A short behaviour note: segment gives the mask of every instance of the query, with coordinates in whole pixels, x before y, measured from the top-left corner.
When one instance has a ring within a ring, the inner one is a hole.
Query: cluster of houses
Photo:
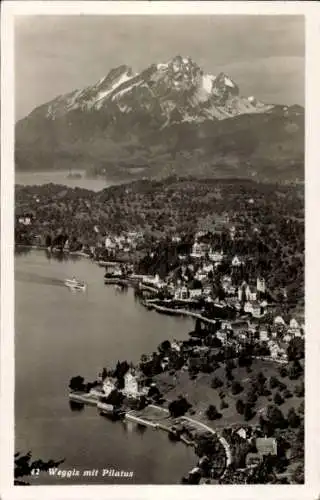
[[[142,381],[143,379],[142,374],[137,370],[131,367],[124,376],[124,386],[121,390],[122,394],[129,400],[136,400],[143,396],[147,395],[149,387],[144,386]],[[113,377],[108,376],[102,380],[102,389],[106,399],[117,387],[117,379]]]
[[[104,240],[104,247],[108,252],[110,256],[115,255],[119,252],[129,253],[130,252],[136,250],[139,243],[143,238],[143,233],[139,232],[130,232],[117,235],[107,234]]]
[[[255,285],[250,285],[244,281],[240,286],[236,286],[232,281],[231,276],[226,275],[221,278],[221,286],[225,297],[221,300],[215,300],[217,306],[229,306],[233,307],[238,311],[242,311],[256,318],[260,318],[265,314],[268,304],[267,300],[265,299],[266,287],[264,279],[258,277]],[[185,274],[186,266],[181,266],[182,275],[182,279],[177,281],[176,286],[169,284],[168,289],[174,288],[173,295],[175,300],[184,301],[191,300],[202,297],[206,302],[213,302],[214,300],[212,293],[212,280],[209,276],[214,270],[212,264],[206,264],[200,267],[194,274],[191,281],[189,277],[194,269],[193,263],[188,266],[189,275]]]
[[[298,322],[296,318],[291,318],[287,324],[281,316],[276,316],[271,324],[257,323],[255,320],[221,321],[221,327],[216,333],[217,338],[225,345],[235,340],[237,345],[250,340],[254,340],[265,345],[270,352],[270,357],[276,361],[281,361],[286,362],[288,358],[287,355],[287,348],[290,341],[296,337],[304,337],[304,324]]]

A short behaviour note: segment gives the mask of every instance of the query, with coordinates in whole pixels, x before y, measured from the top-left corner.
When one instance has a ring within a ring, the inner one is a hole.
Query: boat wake
[[[15,271],[15,279],[18,281],[33,283],[46,285],[59,286],[63,287],[64,285],[64,280],[52,277],[46,276],[41,276],[35,273],[26,272],[20,271]]]

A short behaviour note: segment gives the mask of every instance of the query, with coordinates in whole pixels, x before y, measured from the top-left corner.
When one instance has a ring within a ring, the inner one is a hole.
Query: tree
[[[236,366],[234,360],[232,359],[228,359],[226,362],[226,368],[230,371],[232,371],[235,367]]]
[[[303,382],[300,384],[295,386],[294,391],[295,395],[298,397],[303,397],[305,392],[304,388],[304,384]]]
[[[252,384],[250,388],[247,393],[246,398],[246,402],[253,405],[254,404],[255,404],[258,398],[258,392],[255,386],[255,385]]]
[[[236,409],[239,414],[242,415],[244,414],[244,410],[245,406],[242,400],[240,398],[238,401],[237,399],[236,405]]]
[[[238,365],[239,367],[243,367],[250,368],[250,367],[252,364],[252,356],[247,354],[240,354],[239,358],[238,359]]]
[[[257,389],[257,391],[259,395],[263,395],[266,379],[266,378],[262,372],[259,372],[256,377],[253,383],[254,383]]]
[[[216,389],[223,386],[223,383],[221,379],[217,377],[214,377],[211,383],[211,387],[215,389]]]
[[[300,484],[304,484],[304,468],[303,464],[299,464],[295,469],[292,474],[292,479],[293,483]]]
[[[221,449],[221,445],[216,436],[213,435],[209,437],[200,437],[197,444],[196,450],[195,450],[197,455],[201,457],[206,456],[210,459],[210,458],[215,456]]]
[[[294,380],[298,379],[303,372],[302,366],[301,366],[300,362],[296,359],[289,363],[288,370],[288,375],[290,380]]]
[[[151,386],[149,389],[148,393],[148,397],[157,398],[159,398],[161,394],[159,388],[155,386]]]
[[[231,390],[233,395],[236,395],[243,391],[243,387],[239,382],[235,381],[232,382]]]
[[[219,418],[221,418],[222,415],[219,413],[214,405],[209,405],[209,406],[206,411],[206,415],[209,420],[215,420]]]
[[[289,399],[289,398],[293,397],[293,396],[290,390],[286,389],[283,393],[283,395],[285,399]]]
[[[286,368],[285,366],[281,366],[279,369],[279,373],[282,378],[283,378],[287,377],[288,373]]]
[[[299,414],[303,416],[304,414],[304,410],[305,404],[304,406],[304,401],[301,401],[301,402],[297,410]]]
[[[200,336],[202,335],[202,327],[200,318],[197,318],[195,324],[195,329],[194,331],[195,335]]]
[[[170,413],[172,417],[176,418],[177,417],[183,416],[192,406],[184,397],[181,397],[176,400],[170,403],[168,408]]]
[[[269,385],[270,389],[274,389],[274,388],[278,387],[279,383],[278,379],[274,376],[271,376],[269,380]]]
[[[305,340],[300,337],[293,337],[295,338],[291,339],[288,345],[287,350],[288,359],[289,361],[298,360],[304,358],[305,354],[305,345],[304,341]]]
[[[244,413],[243,411],[244,419],[247,421],[251,420],[255,414],[255,412],[253,410],[253,405],[249,403],[246,403],[244,406]]]
[[[234,377],[232,373],[232,369],[231,371],[227,366],[225,370],[225,375],[227,379],[227,380],[231,381],[234,380]]]
[[[83,392],[85,389],[84,378],[81,376],[79,375],[71,378],[69,383],[69,387],[71,391],[76,391]]]
[[[31,460],[32,456],[30,450],[27,454],[23,455],[19,452],[15,453],[14,458],[14,485],[26,485],[30,484],[22,480],[19,478],[27,477],[32,475],[34,470],[41,471],[47,471],[51,468],[59,467],[64,461],[64,459],[56,461],[51,459],[46,461],[39,459],[33,461]]]
[[[124,397],[122,393],[119,390],[115,389],[111,391],[111,392],[105,399],[106,404],[109,404],[115,407],[119,407],[121,406],[124,399]]]
[[[287,418],[289,426],[293,428],[295,428],[299,427],[301,418],[296,414],[294,408],[290,408],[288,412]]]
[[[279,405],[283,404],[284,400],[280,394],[281,393],[277,392],[276,393],[274,397],[274,402],[277,406],[281,406]]]
[[[118,361],[116,367],[114,374],[114,377],[121,380],[128,371],[130,367],[127,361],[123,361],[123,362]]]
[[[220,408],[221,410],[225,409],[229,407],[229,405],[224,399],[221,401]]]
[[[267,417],[269,421],[273,426],[276,430],[277,428],[281,429],[286,427],[286,421],[280,409],[274,405],[270,405],[267,409]]]
[[[171,346],[170,342],[168,340],[164,340],[160,345],[159,347],[159,351],[161,352],[165,352],[169,350]]]

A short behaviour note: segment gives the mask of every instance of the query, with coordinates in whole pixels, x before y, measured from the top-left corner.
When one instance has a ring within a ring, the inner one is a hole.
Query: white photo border
[[[166,2],[128,1],[97,2],[93,1],[5,1],[2,6],[1,27],[1,51],[2,55],[1,74],[1,199],[1,389],[0,494],[2,499],[69,499],[86,500],[98,498],[127,499],[176,498],[193,499],[214,496],[224,499],[266,499],[272,496],[277,500],[316,500],[320,493],[320,468],[317,464],[317,453],[320,449],[319,388],[319,334],[317,330],[319,323],[317,302],[320,278],[319,267],[320,233],[317,217],[320,188],[319,136],[320,126],[320,70],[318,66],[320,58],[320,7],[318,2],[239,1],[217,2],[170,1]],[[14,17],[18,15],[41,15],[47,15],[183,15],[296,15],[305,16],[306,52],[305,72],[306,76],[305,94],[306,98],[305,197],[306,257],[306,372],[305,376],[306,390],[306,444],[305,485],[217,486],[202,485],[198,486],[114,486],[13,486],[14,426],[14,242],[13,234],[14,206],[14,61],[13,25]]]

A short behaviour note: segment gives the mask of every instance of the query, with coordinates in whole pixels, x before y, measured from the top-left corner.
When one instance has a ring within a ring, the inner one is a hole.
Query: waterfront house
[[[186,286],[182,286],[182,287],[177,288],[174,295],[174,299],[177,300],[186,300],[189,298],[189,294],[188,290]]]
[[[141,383],[139,381],[138,377],[135,372],[134,370],[130,370],[125,374],[124,379],[124,387],[122,391],[125,396],[135,398],[140,396],[142,391]]]
[[[164,287],[165,285],[165,284],[160,278],[158,274],[157,273],[154,277],[152,276],[145,276],[143,277],[142,282],[144,285],[154,287],[160,289]]]
[[[115,383],[114,379],[108,377],[104,379],[103,384],[103,388],[104,396],[107,397],[109,396],[111,392],[115,389]]]
[[[116,244],[111,238],[112,237],[107,236],[105,239],[105,248],[108,250],[115,250],[117,245]]]
[[[180,345],[176,342],[178,341],[174,340],[171,343],[171,349],[177,352],[180,352],[181,350]]]

